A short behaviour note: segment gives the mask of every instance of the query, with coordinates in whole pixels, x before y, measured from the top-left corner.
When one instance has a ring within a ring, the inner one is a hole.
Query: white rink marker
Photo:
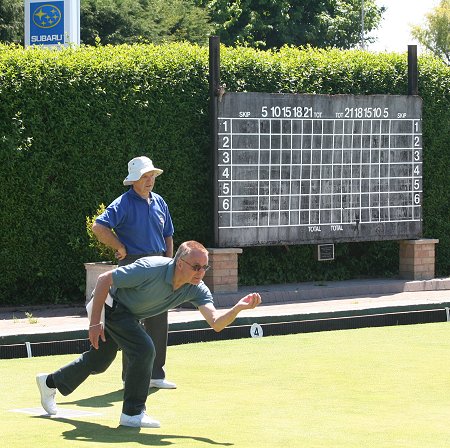
[[[73,418],[89,416],[98,416],[103,414],[99,413],[69,409],[59,409],[56,415],[51,416],[45,413],[42,407],[38,407],[36,408],[29,408],[15,409],[11,409],[10,412],[15,412],[28,414],[38,416],[47,416],[50,418]]]
[[[259,338],[263,337],[263,330],[261,326],[257,323],[253,323],[250,329],[250,334],[252,338]]]

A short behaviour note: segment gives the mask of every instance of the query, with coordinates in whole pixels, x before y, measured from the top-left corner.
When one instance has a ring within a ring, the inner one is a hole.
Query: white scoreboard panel
[[[250,93],[227,93],[218,101],[216,169],[216,211],[217,215],[216,244],[220,247],[319,243],[328,242],[390,240],[417,238],[422,236],[422,99],[416,96],[378,95],[366,96]]]

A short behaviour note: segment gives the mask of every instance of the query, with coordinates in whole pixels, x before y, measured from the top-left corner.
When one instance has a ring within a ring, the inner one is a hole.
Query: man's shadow
[[[234,443],[226,443],[217,442],[209,438],[194,436],[187,436],[172,434],[155,434],[143,432],[141,428],[133,428],[120,426],[116,428],[112,428],[101,424],[70,419],[53,417],[52,419],[73,425],[73,429],[65,431],[61,435],[67,440],[102,443],[115,443],[119,444],[123,443],[136,442],[143,445],[160,446],[166,446],[174,444],[178,440],[186,439],[193,440],[213,445],[226,446],[232,446]],[[44,418],[48,419],[48,417],[37,416],[32,418]],[[153,429],[150,431],[160,431],[160,429]],[[174,438],[174,441],[169,440]]]
[[[58,403],[65,405],[76,405],[82,407],[100,408],[105,407],[111,407],[114,403],[123,401],[123,389],[119,389],[105,394],[78,400],[74,401],[59,401]],[[148,396],[152,395],[159,390],[153,388],[149,390]]]

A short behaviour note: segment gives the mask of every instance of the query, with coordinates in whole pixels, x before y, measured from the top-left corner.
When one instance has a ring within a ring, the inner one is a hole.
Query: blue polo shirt
[[[153,192],[150,195],[150,203],[139,195],[131,188],[127,192],[114,200],[106,209],[102,214],[97,217],[96,222],[109,228],[114,230],[119,240],[124,244],[129,255],[134,255],[156,253],[164,253],[166,250],[165,238],[173,235],[174,229],[168,206],[161,196]]]
[[[174,291],[172,287],[172,282],[175,266],[174,260],[170,258],[158,256],[154,257],[144,257],[131,264],[115,269],[112,274],[113,285],[110,290],[110,295],[119,303],[126,307],[136,318],[141,319],[160,314],[185,302],[190,302],[197,307],[213,302],[213,297],[208,287],[202,282],[198,285],[186,284]]]

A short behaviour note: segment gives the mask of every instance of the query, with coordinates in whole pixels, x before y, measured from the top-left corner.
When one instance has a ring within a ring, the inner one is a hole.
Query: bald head
[[[192,241],[187,241],[182,243],[179,247],[175,255],[174,259],[175,261],[186,256],[190,254],[191,252],[196,251],[204,253],[208,256],[208,252],[206,248],[200,243],[196,241],[190,240]]]

